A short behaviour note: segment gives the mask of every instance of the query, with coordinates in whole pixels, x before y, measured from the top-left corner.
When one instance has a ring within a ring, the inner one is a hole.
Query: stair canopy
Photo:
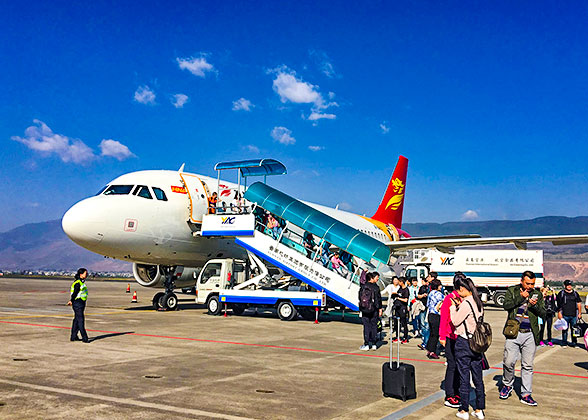
[[[249,201],[301,228],[353,255],[367,262],[373,259],[383,264],[388,264],[390,253],[388,247],[379,241],[281,192],[261,182],[256,182],[249,187],[245,193],[244,198]]]

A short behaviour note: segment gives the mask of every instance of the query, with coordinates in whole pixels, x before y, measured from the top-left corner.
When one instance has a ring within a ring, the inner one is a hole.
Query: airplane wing
[[[390,241],[386,243],[392,252],[426,248],[435,248],[442,252],[453,252],[455,247],[498,244],[506,244],[511,243],[518,249],[527,249],[527,243],[544,242],[550,242],[554,245],[562,245],[583,244],[588,243],[588,233],[581,235],[565,235],[541,236],[492,237],[485,238],[481,237],[425,237],[421,238],[417,237],[402,239],[399,241]]]

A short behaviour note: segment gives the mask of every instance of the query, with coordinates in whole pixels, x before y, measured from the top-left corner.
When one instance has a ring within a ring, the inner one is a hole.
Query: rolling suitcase
[[[400,362],[400,340],[397,341],[397,360],[393,362],[392,325],[390,327],[390,355],[389,362],[384,363],[382,367],[382,390],[384,397],[392,397],[404,400],[416,398],[415,369],[413,365]],[[399,336],[400,334],[400,320],[398,317],[396,320],[398,326],[397,330]]]

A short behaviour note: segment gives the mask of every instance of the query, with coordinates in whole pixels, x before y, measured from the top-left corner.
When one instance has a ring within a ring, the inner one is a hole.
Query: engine
[[[133,266],[133,272],[135,280],[142,286],[147,287],[153,287],[164,288],[165,274],[159,265],[134,263]],[[174,269],[175,285],[177,287],[183,287],[192,286],[196,283],[196,279],[201,268],[184,267],[179,266]]]

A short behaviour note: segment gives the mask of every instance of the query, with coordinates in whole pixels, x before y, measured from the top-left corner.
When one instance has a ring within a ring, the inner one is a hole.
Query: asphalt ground
[[[131,285],[138,292],[139,302],[133,305],[125,283],[88,281],[89,297],[86,313],[86,327],[92,340],[89,344],[68,341],[73,311],[66,305],[71,281],[57,280],[0,279],[0,419],[62,419],[82,416],[94,419],[150,419],[163,416],[176,419],[378,419],[382,418],[455,419],[455,410],[443,406],[443,393],[439,392],[445,369],[443,360],[431,361],[416,346],[421,340],[414,339],[401,347],[401,357],[416,368],[418,399],[405,402],[381,396],[381,366],[388,358],[389,347],[387,343],[376,351],[362,352],[357,349],[362,343],[362,327],[355,315],[323,314],[318,325],[307,321],[282,322],[274,313],[246,311],[242,316],[215,317],[207,315],[204,306],[193,304],[193,295],[180,295],[180,311],[156,312],[151,309],[151,299],[155,291]],[[585,418],[588,406],[588,352],[581,348],[541,347],[536,355],[533,395],[540,406],[531,407],[521,404],[515,395],[505,402],[498,399],[504,339],[501,332],[506,314],[499,308],[487,307],[486,318],[494,328],[494,341],[486,356],[493,367],[485,377],[487,400],[486,419],[506,419]]]

